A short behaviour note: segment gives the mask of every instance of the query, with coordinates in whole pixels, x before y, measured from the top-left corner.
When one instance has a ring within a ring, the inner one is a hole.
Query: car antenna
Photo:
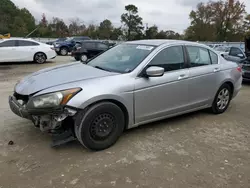
[[[26,38],[28,37],[35,32],[39,27],[38,27],[35,29],[27,35],[23,38]]]

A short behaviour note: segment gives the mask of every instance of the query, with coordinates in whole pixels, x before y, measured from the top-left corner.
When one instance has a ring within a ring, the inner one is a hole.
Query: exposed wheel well
[[[232,94],[234,93],[234,84],[233,86],[232,82],[228,81],[223,84],[225,84],[229,85],[231,90]]]
[[[35,60],[35,56],[39,53],[40,53],[44,54],[46,59],[47,59],[47,55],[43,52],[36,52],[34,55],[33,60]]]
[[[125,118],[125,125],[124,129],[127,129],[128,127],[129,117],[127,109],[122,103],[116,100],[110,99],[107,99],[103,100],[97,101],[91,104],[87,107],[85,108],[87,109],[91,106],[97,104],[97,103],[106,102],[110,102],[115,104],[123,111]]]

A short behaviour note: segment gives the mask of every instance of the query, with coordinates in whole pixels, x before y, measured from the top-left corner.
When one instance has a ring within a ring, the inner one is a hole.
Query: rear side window
[[[39,44],[35,42],[30,41],[18,40],[18,46],[38,46]]]
[[[93,49],[96,48],[95,45],[95,43],[84,43],[85,48],[89,49]]]
[[[16,45],[16,40],[7,40],[9,41],[5,41],[1,43],[0,42],[0,47],[15,47]]]
[[[189,56],[190,62],[190,66],[193,67],[209,65],[211,64],[210,56],[208,50],[206,48],[191,46],[187,46],[186,49],[187,47],[187,52]]]
[[[215,53],[209,50],[210,55],[212,64],[218,64],[218,55]]]

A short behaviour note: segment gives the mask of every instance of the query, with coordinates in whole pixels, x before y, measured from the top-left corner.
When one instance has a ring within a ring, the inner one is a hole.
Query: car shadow
[[[175,127],[172,127],[176,125],[180,126],[181,125],[185,126],[185,122],[189,119],[191,119],[195,117],[199,117],[205,115],[209,115],[213,116],[213,114],[209,113],[207,109],[204,110],[202,110],[185,114],[162,120],[151,123],[146,124],[130,129],[124,131],[120,139],[124,142],[119,142],[115,144],[115,145],[111,147],[110,150],[116,150],[113,148],[119,147],[124,144],[125,139],[128,137],[132,137],[137,134],[143,132],[146,134],[154,131],[151,130],[161,130],[165,128],[166,127],[170,126],[173,128]],[[89,152],[89,150],[85,148],[76,140],[56,147],[54,149],[61,151],[69,150],[82,149],[82,147],[85,151],[83,152]],[[183,122],[183,124],[179,123]],[[101,152],[103,151],[98,151]]]

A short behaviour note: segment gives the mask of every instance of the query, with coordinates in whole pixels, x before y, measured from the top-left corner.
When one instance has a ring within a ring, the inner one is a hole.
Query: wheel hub
[[[112,115],[108,114],[104,113],[106,114],[101,114],[96,117],[92,123],[90,127],[91,136],[96,140],[102,140],[108,137],[111,133],[115,126],[114,117]]]
[[[229,90],[225,88],[221,90],[218,96],[217,103],[218,108],[221,110],[225,109],[228,104],[230,96],[229,95]]]

